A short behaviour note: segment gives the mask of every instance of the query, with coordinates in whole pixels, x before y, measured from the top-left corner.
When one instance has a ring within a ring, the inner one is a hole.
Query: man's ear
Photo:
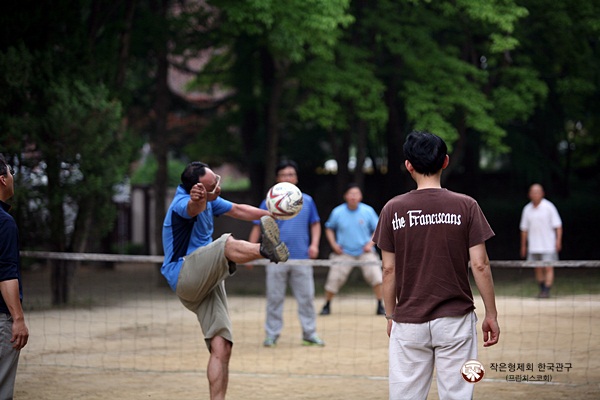
[[[411,161],[405,160],[405,166],[409,173],[411,174],[415,171],[414,168],[410,162]]]
[[[442,168],[443,169],[447,168],[447,167],[449,164],[449,156],[447,155],[446,154],[445,158]]]
[[[0,184],[4,186],[6,186],[6,175],[0,175]]]

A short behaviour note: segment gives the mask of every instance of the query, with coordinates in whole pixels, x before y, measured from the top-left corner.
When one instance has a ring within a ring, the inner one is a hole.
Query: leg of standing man
[[[3,360],[0,364],[0,399],[12,399],[13,395],[19,358],[20,350],[15,349],[13,348],[12,337],[12,328],[13,320],[11,316],[6,314],[0,313],[0,360]]]
[[[266,267],[266,297],[267,301],[266,308],[265,332],[266,336],[263,344],[266,347],[274,347],[283,327],[283,311],[288,277],[290,266],[285,264],[277,265],[269,263]]]
[[[540,291],[537,298],[550,298],[550,291],[553,285],[554,279],[554,266],[543,266],[535,268],[535,276],[536,280],[540,287]],[[529,254],[527,260],[530,261],[539,261],[543,263],[545,261],[553,261],[558,260],[558,256],[556,253],[552,254]]]
[[[383,299],[382,278],[382,269],[379,264],[380,260],[379,256],[373,252],[367,252],[369,253],[364,253],[358,257],[358,261],[373,262],[373,265],[365,265],[361,266],[361,269],[364,279],[372,288],[377,301],[376,315],[385,315],[385,311],[382,300]]]
[[[550,298],[550,291],[552,287],[554,279],[554,268],[550,266],[541,267],[535,268],[536,280],[540,287],[540,292],[538,296],[540,298]]]
[[[335,296],[346,283],[351,272],[354,267],[347,263],[336,265],[334,264],[330,266],[326,280],[325,287],[325,303],[319,315],[330,315],[331,311],[331,302]],[[329,259],[333,261],[352,261],[353,257],[346,254],[341,254],[331,253]]]
[[[324,342],[319,338],[316,332],[316,313],[314,307],[314,284],[313,269],[311,265],[293,266],[290,272],[290,285],[298,305],[298,315],[302,329],[302,337],[304,345],[310,345],[323,346]]]

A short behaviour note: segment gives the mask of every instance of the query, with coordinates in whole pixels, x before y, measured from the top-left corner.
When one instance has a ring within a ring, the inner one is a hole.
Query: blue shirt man
[[[235,272],[237,263],[242,264],[261,258],[268,258],[273,262],[286,261],[289,256],[288,248],[280,241],[277,224],[268,212],[249,205],[232,203],[221,198],[220,177],[211,170],[207,164],[198,161],[188,164],[181,176],[182,184],[178,187],[163,224],[163,243],[165,258],[161,271],[185,307],[197,315],[210,355],[207,371],[211,398],[225,398],[228,381],[228,368],[233,341],[232,325],[229,315],[224,281]],[[241,220],[252,221],[260,218],[262,241],[258,244],[236,239],[227,232],[213,242],[214,216],[225,215]]]
[[[266,269],[267,311],[265,326],[266,337],[263,343],[264,347],[275,347],[283,326],[283,308],[288,280],[298,304],[298,314],[302,330],[302,344],[306,346],[325,346],[323,342],[316,332],[316,314],[314,308],[314,284],[313,269],[311,265],[292,265],[287,262],[279,265],[269,264]],[[288,220],[278,220],[281,240],[288,245],[291,259],[317,259],[321,232],[320,218],[313,198],[303,192],[303,208],[297,216]],[[294,161],[284,160],[276,166],[276,182],[287,182],[298,185],[298,166]],[[259,231],[256,225],[251,232],[249,241],[254,242],[258,241]],[[266,204],[264,200],[260,207],[266,210]]]
[[[198,248],[203,247],[213,242],[214,222],[214,217],[222,215],[230,211],[233,206],[231,202],[220,197],[207,203],[205,211],[196,216],[192,217],[187,213],[187,206],[190,196],[181,185],[177,189],[164,221],[162,234],[165,259],[161,271],[172,290],[176,290],[177,282],[183,262],[185,256]]]
[[[351,262],[356,261],[364,262],[360,266],[364,279],[373,289],[377,302],[376,315],[384,315],[385,311],[382,301],[382,273],[379,256],[373,246],[372,236],[377,226],[378,220],[378,215],[372,207],[362,202],[362,191],[356,183],[350,183],[344,193],[344,202],[333,209],[325,225],[326,229],[326,237],[333,251],[330,256],[330,260],[344,261],[344,264],[334,264],[330,266],[325,287],[325,303],[319,315],[329,315],[331,311],[331,301],[346,282],[354,266]]]

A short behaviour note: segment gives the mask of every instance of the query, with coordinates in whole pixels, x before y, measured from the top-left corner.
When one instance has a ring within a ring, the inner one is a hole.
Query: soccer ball
[[[266,205],[268,210],[276,219],[285,220],[293,218],[301,211],[303,204],[303,196],[298,187],[291,183],[287,182],[280,182],[271,187],[268,192],[266,198]]]

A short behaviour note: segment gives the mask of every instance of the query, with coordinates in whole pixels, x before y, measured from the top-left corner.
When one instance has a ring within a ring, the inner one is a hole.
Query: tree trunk
[[[365,180],[364,171],[363,167],[365,162],[367,151],[367,125],[365,121],[359,120],[357,123],[357,141],[356,145],[357,149],[356,160],[356,166],[354,174],[354,182],[358,184],[364,192],[364,186]]]
[[[60,161],[56,160],[61,156],[57,154],[51,155],[47,158],[47,171],[48,183],[47,187],[48,193],[48,205],[50,218],[51,244],[52,251],[63,252],[68,251],[64,223],[65,219],[63,205],[64,201],[60,189],[60,171],[61,173]],[[75,270],[75,267],[66,260],[53,260],[51,270],[51,279],[52,305],[63,305],[69,302],[72,289],[72,282]]]
[[[166,200],[168,181],[168,129],[167,125],[170,102],[170,92],[168,86],[168,71],[169,63],[167,57],[167,36],[160,43],[156,51],[157,68],[156,79],[156,96],[154,106],[154,131],[152,135],[152,149],[157,161],[158,166],[154,183],[155,203],[153,220],[154,218],[154,224],[149,225],[155,227],[153,240],[155,245],[155,250],[152,254],[162,254],[162,224],[166,210]],[[168,0],[162,0],[155,11],[162,19],[166,25],[166,22]]]
[[[283,64],[278,64],[276,60],[273,60],[270,54],[265,53],[263,57],[263,79],[264,87],[267,88],[268,98],[265,116],[266,138],[267,136],[266,146],[265,169],[265,182],[267,187],[271,185],[275,180],[275,169],[280,157],[279,150],[279,141],[280,137],[279,128],[279,113],[284,87],[284,83],[287,73],[287,67]]]
[[[341,142],[339,145],[337,159],[338,165],[338,169],[336,182],[336,190],[337,194],[336,198],[340,200],[342,195],[344,186],[349,182],[350,178],[350,173],[348,165],[350,160],[349,151],[352,142],[351,137],[352,133],[350,129],[344,131],[341,135]]]
[[[402,132],[399,100],[397,96],[397,88],[394,82],[390,82],[384,95],[388,111],[388,120],[386,128],[387,160],[387,173],[384,182],[383,197],[389,199],[398,194],[402,193],[404,189],[401,184],[404,180],[402,175],[404,158],[402,147]]]
[[[125,80],[131,40],[131,35],[133,24],[133,20],[135,12],[136,0],[127,0],[125,10],[124,28],[120,36],[120,46],[119,51],[117,71],[115,79],[115,85],[117,89],[122,89]]]
[[[76,268],[76,264],[68,260],[53,260],[51,270],[51,280],[52,302],[53,305],[58,306],[68,304],[72,297],[73,285],[73,280]]]

